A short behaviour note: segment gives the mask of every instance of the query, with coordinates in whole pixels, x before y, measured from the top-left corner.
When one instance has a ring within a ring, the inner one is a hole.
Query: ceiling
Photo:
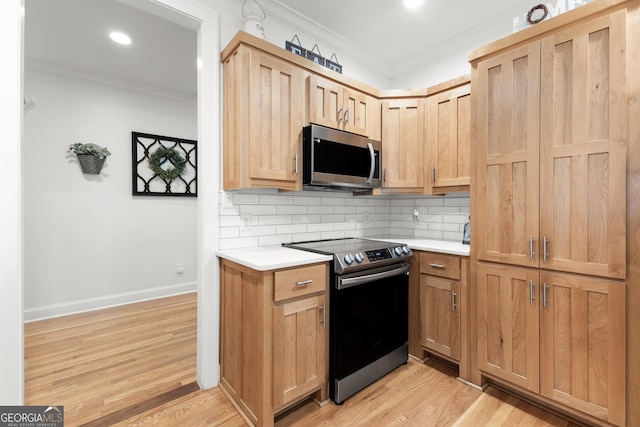
[[[27,67],[64,70],[84,73],[93,76],[119,80],[194,99],[197,91],[196,74],[196,54],[197,32],[115,0],[25,0],[25,54]],[[134,42],[128,46],[117,45],[108,38],[109,31],[119,30],[128,34]]]
[[[422,6],[414,10],[409,10],[403,6],[403,0],[273,0],[314,21],[331,32],[351,43],[369,57],[374,58],[374,63],[386,64],[391,73],[405,71],[419,56],[422,64],[426,63],[431,55],[450,49],[450,41],[463,38],[477,39],[477,47],[512,32],[514,17],[525,14],[540,1],[536,0],[425,0]]]
[[[161,19],[158,13],[148,13],[142,10],[154,3],[144,0],[25,0],[26,19],[25,32],[25,53],[28,67],[62,68],[134,83],[191,98],[196,97],[196,32],[177,19]],[[537,0],[427,0],[419,10],[407,11],[398,0],[258,0],[267,10],[266,26],[269,19],[295,23],[299,28],[313,28],[316,34],[352,54],[355,59],[374,66],[381,75],[392,78],[417,64],[424,65],[448,49],[464,49],[472,39],[480,46],[499,34],[510,33],[513,16],[521,15],[537,4]],[[106,35],[115,28],[127,32],[134,41],[130,46],[115,45]],[[233,0],[235,4],[220,6],[225,10],[239,8],[243,0]],[[463,44],[456,45],[456,40],[464,40]],[[274,15],[278,9],[282,16]]]

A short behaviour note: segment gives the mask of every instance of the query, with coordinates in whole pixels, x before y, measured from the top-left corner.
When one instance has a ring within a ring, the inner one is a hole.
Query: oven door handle
[[[346,278],[339,278],[338,280],[337,289],[340,290],[348,288],[362,284],[391,277],[398,275],[404,274],[409,272],[410,267],[407,263],[401,267],[376,273],[354,277]]]

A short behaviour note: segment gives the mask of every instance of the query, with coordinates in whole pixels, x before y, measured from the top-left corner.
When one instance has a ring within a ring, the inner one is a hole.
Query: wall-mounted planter
[[[100,174],[102,168],[105,162],[106,157],[111,154],[106,147],[102,147],[92,143],[74,143],[69,146],[69,150],[76,155],[80,164],[83,173],[88,174]]]
[[[106,158],[100,158],[91,154],[76,154],[81,167],[83,173],[88,174],[100,174],[100,173],[105,162]]]

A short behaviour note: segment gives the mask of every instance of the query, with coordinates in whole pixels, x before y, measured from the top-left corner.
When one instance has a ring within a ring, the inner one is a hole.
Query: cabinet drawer
[[[458,280],[460,279],[460,256],[428,252],[422,252],[420,255],[420,272],[426,274]]]
[[[324,264],[313,265],[286,270],[275,271],[275,280],[274,301],[280,301],[326,290],[328,277],[328,267]]]

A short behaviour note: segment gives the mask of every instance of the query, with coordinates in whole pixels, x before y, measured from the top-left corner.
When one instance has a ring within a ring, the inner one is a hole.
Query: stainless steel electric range
[[[408,287],[409,261],[413,254],[409,247],[402,244],[354,238],[287,243],[283,246],[334,256],[329,294],[330,300],[329,374],[331,399],[338,404],[399,366],[408,363]]]

